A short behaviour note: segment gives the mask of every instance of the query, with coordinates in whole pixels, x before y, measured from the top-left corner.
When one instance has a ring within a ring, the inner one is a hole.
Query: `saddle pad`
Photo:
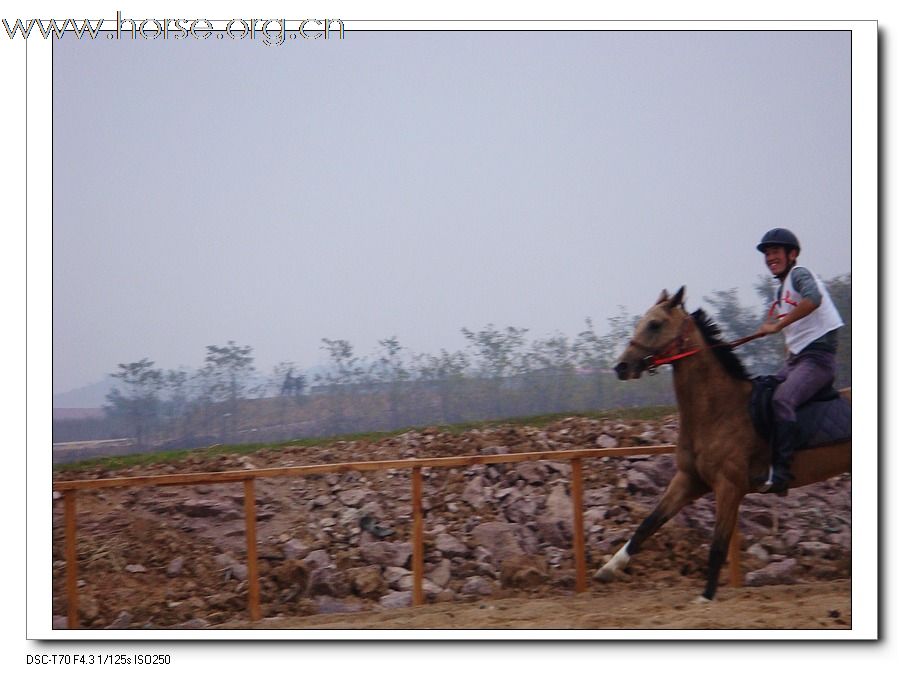
[[[851,439],[852,421],[851,404],[832,388],[822,391],[812,400],[797,410],[798,432],[795,441],[795,449],[808,448]],[[753,379],[753,389],[749,404],[749,411],[754,424],[759,433],[768,441],[772,440],[773,421],[772,406],[772,397],[775,386],[779,383],[772,376],[761,376]]]
[[[795,449],[810,448],[852,439],[852,406],[846,399],[840,397],[827,401],[813,401],[806,404],[797,411],[798,427]]]

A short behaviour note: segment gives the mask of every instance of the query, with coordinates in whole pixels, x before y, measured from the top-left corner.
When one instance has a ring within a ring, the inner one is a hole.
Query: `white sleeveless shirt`
[[[821,304],[812,313],[782,329],[786,344],[791,353],[798,354],[811,343],[827,333],[844,325],[843,321],[828,293],[823,283],[816,275],[811,273],[813,278],[822,297]],[[793,267],[785,278],[782,295],[777,301],[776,311],[779,317],[783,316],[791,312],[800,302],[803,298],[793,285],[792,273],[800,265]]]

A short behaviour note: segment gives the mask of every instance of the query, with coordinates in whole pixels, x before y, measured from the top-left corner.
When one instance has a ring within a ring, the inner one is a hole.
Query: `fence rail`
[[[257,560],[256,520],[254,480],[261,479],[318,475],[351,471],[361,472],[391,469],[411,469],[413,605],[423,604],[423,576],[424,572],[423,519],[421,507],[422,485],[421,471],[425,468],[462,467],[535,461],[571,461],[573,521],[573,547],[575,567],[575,588],[578,593],[586,590],[587,583],[584,541],[582,460],[594,458],[619,458],[675,453],[674,445],[660,445],[598,449],[578,449],[572,450],[423,458],[411,458],[217,472],[107,478],[103,479],[58,481],[53,483],[53,490],[63,493],[64,509],[67,607],[69,629],[78,628],[76,492],[123,487],[243,483],[248,565],[248,610],[251,621],[261,618]],[[729,576],[732,587],[741,585],[740,556],[740,537],[736,526],[729,549]]]

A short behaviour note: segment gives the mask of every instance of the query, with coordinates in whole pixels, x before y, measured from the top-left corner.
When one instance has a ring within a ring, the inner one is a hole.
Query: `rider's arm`
[[[759,332],[770,334],[778,332],[789,325],[809,315],[819,307],[822,301],[822,296],[814,278],[808,270],[802,267],[797,267],[791,272],[792,282],[795,289],[801,294],[802,300],[789,313],[774,321],[768,319],[761,325]]]

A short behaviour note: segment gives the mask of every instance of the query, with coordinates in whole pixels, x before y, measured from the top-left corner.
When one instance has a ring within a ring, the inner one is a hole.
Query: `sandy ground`
[[[836,580],[792,585],[735,588],[723,587],[714,603],[702,604],[694,601],[699,594],[698,585],[657,587],[641,584],[598,585],[583,594],[537,598],[524,597],[482,600],[478,602],[431,604],[405,609],[264,619],[253,625],[246,621],[230,623],[222,628],[261,630],[290,629],[445,629],[449,630],[472,629],[593,629],[630,629],[779,630],[790,629],[819,631],[851,629],[851,580]]]

